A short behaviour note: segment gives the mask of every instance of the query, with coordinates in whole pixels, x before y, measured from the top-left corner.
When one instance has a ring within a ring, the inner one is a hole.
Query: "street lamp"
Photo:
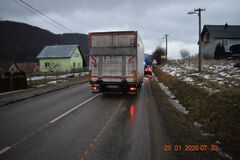
[[[199,47],[199,62],[198,71],[201,72],[202,67],[201,66],[202,60],[201,45],[201,12],[207,10],[204,8],[195,8],[194,11],[190,11],[186,14],[198,14],[199,18],[199,43],[198,41]]]

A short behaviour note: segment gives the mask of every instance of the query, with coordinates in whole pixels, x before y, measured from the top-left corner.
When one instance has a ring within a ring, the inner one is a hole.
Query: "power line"
[[[208,3],[210,1],[208,0],[204,0],[206,1],[202,1],[202,3],[200,3],[199,7],[201,7]]]
[[[20,2],[28,7],[32,10],[36,12],[42,16],[46,18],[59,26],[67,31],[73,32],[75,32],[62,24],[53,19],[42,12],[35,8],[29,4],[22,0],[19,0],[19,2]]]
[[[18,0],[13,0],[15,3],[21,6],[26,9],[26,10],[39,17],[44,20],[50,24],[55,27],[57,27],[61,30],[65,32],[66,30],[63,29],[63,28],[56,24],[51,21],[50,22],[47,18],[46,20],[46,17],[44,17],[38,14],[32,10],[21,3],[18,2]]]
[[[210,0],[206,0],[202,1],[198,4],[195,5],[200,7],[200,8],[204,6],[205,4],[206,6],[209,2],[213,2],[216,0],[208,1]],[[182,23],[187,24],[195,17],[190,17],[189,16],[185,17],[182,21]],[[171,35],[177,31],[176,29],[171,29],[173,30],[169,30],[171,31],[169,32]]]

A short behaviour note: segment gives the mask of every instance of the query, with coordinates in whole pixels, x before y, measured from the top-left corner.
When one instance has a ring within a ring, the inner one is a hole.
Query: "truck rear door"
[[[130,56],[126,55],[129,53],[127,49],[131,47],[130,53],[134,47],[136,47],[136,36],[135,32],[125,33],[126,32],[120,33],[99,33],[90,35],[90,47],[95,49],[96,54],[92,53],[91,57],[90,55],[89,68],[91,71],[92,77],[92,81],[97,81],[95,80],[100,79],[106,82],[120,82],[124,79],[128,81],[128,82],[132,82],[136,80],[136,57],[134,54],[136,50]],[[125,48],[127,53],[119,53],[118,50]]]

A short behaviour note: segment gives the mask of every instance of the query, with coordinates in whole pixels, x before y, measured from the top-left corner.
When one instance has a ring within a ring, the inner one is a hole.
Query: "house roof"
[[[31,62],[27,62],[23,63],[16,63],[17,66],[19,70],[20,70],[26,73],[30,73],[35,71],[37,69],[38,65],[37,63]]]
[[[55,45],[53,46],[45,46],[42,51],[41,51],[37,57],[37,58],[41,59],[42,58],[67,58],[72,56],[76,48],[78,48],[78,45]]]
[[[240,25],[228,25],[227,23],[224,25],[204,25],[202,32],[202,36],[205,34],[203,33],[209,32],[212,37],[222,39],[240,39]]]

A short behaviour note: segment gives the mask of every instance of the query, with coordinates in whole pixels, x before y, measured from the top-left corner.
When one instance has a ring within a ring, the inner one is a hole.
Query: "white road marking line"
[[[6,147],[1,150],[0,151],[0,155],[4,153],[10,149],[12,148],[8,146]]]
[[[66,112],[54,119],[47,124],[46,124],[42,127],[38,128],[37,131],[37,132],[42,131],[41,130],[49,125],[49,123],[53,123],[57,121],[65,116],[78,108],[87,103],[95,98],[101,94],[98,94],[94,96],[85,101],[78,105]],[[16,146],[17,142],[16,144],[9,146],[6,147],[0,150],[0,155],[6,152],[15,146]],[[29,137],[35,134],[36,132],[33,132],[31,133],[27,136],[21,139],[20,141],[24,141]]]
[[[98,94],[94,96],[85,101],[78,105],[66,112],[54,119],[49,122],[49,123],[53,123],[57,121],[67,115],[73,111],[77,109],[83,105],[87,103],[95,98],[101,94]]]

